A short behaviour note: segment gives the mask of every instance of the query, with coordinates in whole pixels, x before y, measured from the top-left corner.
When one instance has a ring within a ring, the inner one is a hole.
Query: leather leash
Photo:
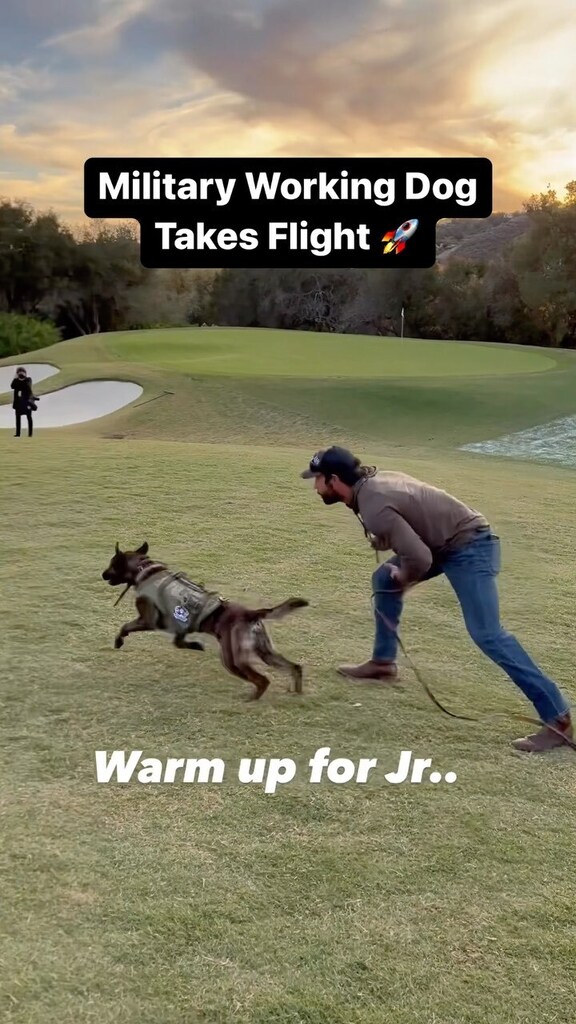
[[[119,603],[128,591],[133,585],[134,584],[131,583],[127,584],[124,590],[119,596],[114,603],[114,608]]]

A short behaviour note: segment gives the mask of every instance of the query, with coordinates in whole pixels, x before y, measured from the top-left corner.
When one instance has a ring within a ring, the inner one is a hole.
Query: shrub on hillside
[[[60,333],[53,323],[33,317],[14,313],[0,313],[0,358],[21,354],[48,347],[59,342],[61,338]]]

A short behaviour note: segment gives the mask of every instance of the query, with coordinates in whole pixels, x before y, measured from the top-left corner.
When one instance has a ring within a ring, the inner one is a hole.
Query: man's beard
[[[328,505],[332,505],[341,502],[342,498],[338,495],[334,493],[326,493],[321,496],[324,504]]]

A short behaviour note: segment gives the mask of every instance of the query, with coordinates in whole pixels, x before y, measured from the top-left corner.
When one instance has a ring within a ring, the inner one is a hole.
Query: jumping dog
[[[273,607],[265,607],[253,610],[227,600],[188,579],[182,572],[173,573],[163,564],[148,557],[149,544],[145,542],[136,550],[122,551],[116,541],[115,553],[101,577],[112,586],[126,585],[116,604],[130,588],[134,589],[138,617],[122,626],[115,638],[114,647],[120,649],[128,635],[135,632],[154,631],[167,632],[173,636],[173,643],[178,649],[205,650],[200,641],[185,639],[191,633],[211,635],[219,642],[222,663],[230,673],[253,684],[255,689],[247,700],[259,700],[271,682],[255,663],[257,659],[269,666],[286,672],[291,676],[293,692],[302,693],[303,668],[277,652],[265,628],[264,620],[277,621],[310,603],[302,598],[291,598]]]

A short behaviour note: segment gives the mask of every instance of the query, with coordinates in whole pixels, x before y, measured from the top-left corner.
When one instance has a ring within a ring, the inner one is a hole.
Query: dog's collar
[[[150,576],[161,571],[167,571],[167,567],[160,563],[151,563],[140,569],[134,580],[134,586],[138,586]]]

